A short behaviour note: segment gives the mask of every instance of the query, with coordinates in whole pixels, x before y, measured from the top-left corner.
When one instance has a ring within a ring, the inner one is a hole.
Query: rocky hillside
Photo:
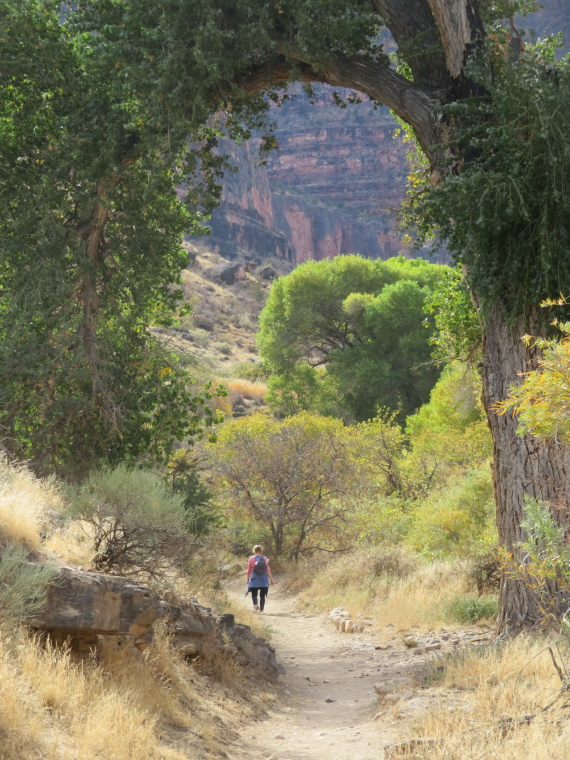
[[[269,156],[266,166],[259,166],[258,144],[254,140],[243,146],[223,145],[240,171],[226,174],[222,202],[211,219],[211,247],[229,259],[250,255],[260,262],[273,256],[295,264],[310,259],[321,259],[343,253],[356,253],[371,257],[387,258],[401,251],[401,234],[397,227],[397,210],[402,200],[407,169],[406,146],[394,136],[398,126],[386,107],[375,110],[371,103],[363,102],[340,108],[335,104],[332,87],[318,86],[312,102],[300,88],[293,90],[295,97],[273,112],[280,149]],[[520,27],[528,30],[528,40],[560,30],[570,40],[570,0],[543,0],[538,11],[520,22]]]
[[[527,30],[527,34],[529,39],[533,40],[541,36],[562,32],[563,36],[563,51],[567,53],[570,49],[570,4],[569,0],[540,0],[537,11],[520,22],[520,27]]]
[[[258,329],[258,317],[267,297],[272,279],[291,271],[292,265],[278,257],[268,257],[261,266],[254,261],[242,259],[232,263],[206,246],[186,243],[189,255],[188,267],[183,273],[183,289],[187,299],[192,305],[192,314],[181,318],[179,326],[170,329],[154,328],[154,332],[160,334],[170,347],[175,350],[186,363],[204,371],[204,377],[210,379],[215,375],[227,375],[229,368],[237,363],[253,365],[257,360],[256,334]]]

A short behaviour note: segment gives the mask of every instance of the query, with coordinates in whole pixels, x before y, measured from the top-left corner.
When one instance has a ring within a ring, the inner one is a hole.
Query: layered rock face
[[[300,88],[293,88],[296,97],[273,112],[280,149],[268,156],[266,165],[259,167],[258,142],[253,140],[245,146],[223,145],[239,172],[226,173],[222,203],[212,216],[210,243],[224,256],[230,258],[252,257],[260,262],[273,256],[295,263],[354,252],[372,258],[387,258],[401,251],[401,234],[397,226],[397,210],[403,197],[408,164],[405,143],[393,136],[399,127],[386,108],[375,109],[370,102],[349,105],[344,110],[336,105],[332,88],[317,86],[312,103]],[[537,12],[520,21],[519,26],[530,30],[527,39],[559,31],[564,32],[566,50],[570,36],[570,0],[544,0]]]
[[[146,588],[127,578],[63,567],[49,588],[47,602],[43,611],[27,622],[32,628],[47,632],[55,643],[69,642],[74,651],[87,652],[97,650],[105,640],[120,640],[143,650],[152,640],[154,622],[162,620],[170,632],[173,646],[186,657],[200,660],[206,670],[213,666],[217,656],[228,657],[242,667],[246,676],[276,679],[283,670],[276,662],[275,650],[261,638],[254,636],[248,626],[235,623],[233,615],[217,615],[211,610],[202,606],[193,598],[187,598],[179,607],[161,600]]]
[[[311,259],[322,259],[344,253],[359,253],[373,258],[394,256],[400,249],[400,235],[396,227],[396,210],[400,205],[407,165],[405,144],[393,136],[397,127],[386,108],[375,109],[371,103],[350,104],[344,109],[335,105],[332,88],[318,87],[312,104],[300,89],[294,89],[295,97],[275,111],[279,149],[268,156],[266,165],[259,165],[259,141],[253,140],[243,147],[225,143],[222,147],[239,171],[226,174],[222,203],[212,216],[210,243],[223,255],[231,258],[251,256],[259,261],[275,256],[296,264]]]

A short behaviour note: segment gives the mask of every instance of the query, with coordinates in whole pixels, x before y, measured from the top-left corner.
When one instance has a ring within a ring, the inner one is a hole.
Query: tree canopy
[[[269,530],[275,554],[297,559],[304,553],[320,549],[329,550],[342,535],[343,523],[352,510],[362,484],[359,473],[358,465],[351,451],[351,430],[344,427],[341,421],[304,412],[280,421],[261,413],[232,421],[223,428],[217,442],[209,447],[210,465],[225,493],[227,514],[233,516],[239,515]]]
[[[496,33],[469,63],[468,72],[481,86],[481,96],[449,104],[443,109],[455,123],[453,163],[462,161],[461,172],[449,171],[440,185],[425,187],[416,193],[418,227],[424,231],[436,228],[456,260],[464,266],[468,284],[475,292],[483,311],[500,299],[512,315],[519,315],[529,308],[570,289],[570,229],[568,225],[570,169],[570,60],[555,61],[556,43],[551,39],[526,48],[515,65],[504,53],[509,40],[505,31]]]
[[[79,475],[95,464],[131,460],[141,456],[161,459],[173,440],[198,435],[214,418],[191,378],[148,331],[148,324],[170,325],[181,297],[180,274],[188,259],[181,243],[183,233],[201,231],[204,214],[216,199],[215,176],[221,160],[209,154],[215,129],[173,115],[169,103],[156,92],[156,80],[146,81],[146,98],[137,97],[130,73],[121,77],[121,65],[114,59],[112,13],[118,10],[113,2],[96,6],[102,15],[92,18],[93,9],[68,11],[64,23],[59,17],[60,3],[30,0],[21,4],[1,3],[0,58],[3,76],[0,98],[0,229],[2,236],[0,275],[0,332],[4,349],[1,356],[0,420],[5,448],[20,457],[33,460],[37,467]],[[175,187],[184,179],[188,190],[183,203]],[[130,63],[140,65],[141,48],[133,49]],[[202,145],[188,149],[188,138],[202,138]]]
[[[425,318],[424,303],[431,289],[446,272],[447,267],[399,257],[385,261],[374,261],[355,256],[340,256],[330,260],[305,263],[274,283],[260,319],[259,345],[262,358],[276,376],[269,381],[278,407],[283,412],[300,408],[318,408],[359,420],[370,419],[376,415],[378,407],[390,408],[404,416],[411,413],[427,400],[440,371],[431,360],[430,337],[433,333],[433,321]],[[326,366],[325,375],[318,370]]]

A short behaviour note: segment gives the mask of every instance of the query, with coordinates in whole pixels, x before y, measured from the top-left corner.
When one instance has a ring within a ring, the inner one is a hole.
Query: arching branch
[[[252,94],[289,81],[319,82],[337,87],[345,87],[366,94],[373,100],[392,109],[396,114],[412,127],[423,150],[430,156],[432,146],[439,142],[437,119],[434,114],[435,100],[428,94],[385,64],[365,56],[349,58],[337,56],[334,61],[326,61],[309,64],[302,62],[300,53],[297,60],[289,61],[283,56],[268,66],[252,68],[248,75],[242,80],[241,85],[245,91]]]

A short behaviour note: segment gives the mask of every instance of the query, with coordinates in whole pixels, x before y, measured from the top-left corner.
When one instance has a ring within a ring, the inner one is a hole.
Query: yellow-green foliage
[[[266,413],[231,421],[220,431],[218,443],[209,446],[212,468],[218,476],[216,484],[232,518],[252,521],[261,535],[269,535],[279,554],[285,544],[298,556],[293,547],[308,513],[318,501],[319,520],[309,520],[311,526],[300,545],[332,548],[357,536],[371,544],[406,543],[416,551],[432,557],[454,556],[469,551],[487,551],[495,541],[490,468],[491,441],[480,400],[477,374],[458,364],[447,369],[431,393],[430,401],[409,419],[405,430],[397,423],[395,414],[381,409],[375,419],[350,427],[339,420],[305,412],[278,421]],[[316,495],[329,491],[327,499]],[[321,520],[320,528],[312,527]]]
[[[491,476],[489,461],[491,454],[491,440],[480,402],[477,376],[460,365],[447,368],[431,393],[430,401],[408,419],[405,432],[397,423],[393,415],[382,413],[374,420],[358,425],[355,431],[355,450],[363,468],[374,484],[375,498],[358,504],[356,517],[361,538],[368,542],[389,544],[405,542],[415,551],[431,557],[441,557],[488,551],[495,541]]]
[[[457,364],[446,369],[431,393],[429,402],[420,408],[418,412],[407,419],[406,430],[409,436],[413,450],[418,454],[431,457],[436,464],[445,466],[458,465],[464,467],[474,467],[492,455],[492,443],[480,397],[480,380],[473,369],[467,369],[463,365]]]
[[[492,484],[488,464],[481,469],[467,473],[457,477],[445,487],[432,493],[418,504],[413,511],[409,533],[406,537],[406,543],[416,551],[431,557],[442,557],[451,555],[465,556],[466,551],[470,554],[487,551],[496,543],[496,535],[494,527],[494,505]]]
[[[303,412],[282,420],[276,420],[268,414],[260,413],[231,421],[221,430],[217,443],[208,446],[210,465],[215,475],[229,514],[260,523],[269,530],[275,555],[285,554],[298,558],[301,552],[318,547],[328,548],[343,537],[345,521],[350,517],[355,502],[363,486],[358,462],[353,451],[354,429],[346,428],[340,420]]]
[[[480,400],[480,384],[475,372],[460,365],[456,365],[447,369],[431,393],[430,401],[408,420],[407,429],[410,439],[411,461],[420,462],[427,473],[431,465],[432,481],[424,496],[415,504],[406,541],[416,551],[439,557],[488,551],[496,542],[493,493],[489,461],[492,454],[492,442]]]
[[[497,412],[501,414],[511,413],[517,414],[521,433],[530,433],[538,437],[559,437],[567,444],[570,440],[570,323],[561,326],[563,337],[561,342],[538,340],[534,342],[544,351],[539,361],[539,369],[526,374],[522,384],[513,388],[506,401],[498,405]],[[527,335],[529,345],[532,341]]]

